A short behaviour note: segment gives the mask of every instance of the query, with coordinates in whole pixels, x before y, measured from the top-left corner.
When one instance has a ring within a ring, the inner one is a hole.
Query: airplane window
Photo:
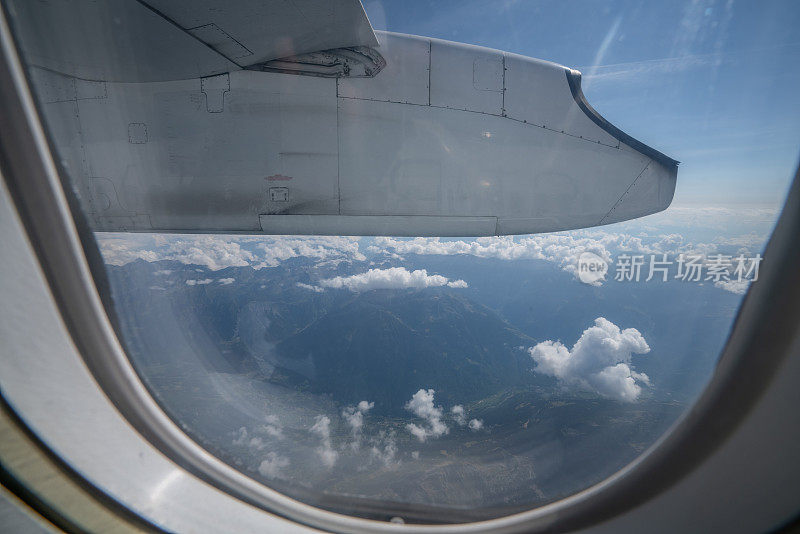
[[[332,1],[321,8],[301,3],[289,10],[269,1],[215,9],[215,2],[181,3],[160,1],[44,3],[8,2],[14,30],[55,156],[102,254],[116,331],[143,382],[174,422],[212,454],[273,489],[315,506],[357,516],[421,522],[469,521],[503,516],[558,500],[602,481],[644,453],[690,408],[711,376],[748,286],[757,283],[762,256],[797,161],[800,10],[790,1],[755,4],[716,1],[567,3],[471,2]]]

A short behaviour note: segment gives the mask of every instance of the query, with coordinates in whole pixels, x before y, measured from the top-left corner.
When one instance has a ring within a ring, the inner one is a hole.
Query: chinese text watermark
[[[620,254],[614,263],[614,280],[618,282],[643,282],[677,280],[687,282],[755,282],[758,278],[760,264],[763,259],[760,254],[748,256],[743,254],[737,256],[720,254],[703,255],[699,254],[680,254],[672,258],[665,254]],[[599,256],[590,252],[583,252],[578,259],[577,272],[578,277],[582,282],[594,285],[603,280],[610,269],[609,264]]]

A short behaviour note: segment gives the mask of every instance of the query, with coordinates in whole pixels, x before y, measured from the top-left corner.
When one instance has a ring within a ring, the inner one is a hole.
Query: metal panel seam
[[[648,162],[642,170],[628,187],[622,194],[615,204],[611,208],[598,224],[599,225],[603,224],[603,223],[621,202],[631,188],[635,185],[638,180],[649,167],[653,160],[649,160]]]
[[[580,136],[525,120],[517,119],[506,115],[502,115],[460,108],[427,104],[420,104],[409,102],[403,102],[391,100],[384,100],[372,98],[368,98],[347,96],[338,96],[339,99],[357,100],[414,106],[422,107],[426,107],[478,114],[496,117],[539,128],[555,133],[581,140],[595,145],[599,145],[618,150],[622,150],[621,146],[610,145],[600,141],[596,141]]]

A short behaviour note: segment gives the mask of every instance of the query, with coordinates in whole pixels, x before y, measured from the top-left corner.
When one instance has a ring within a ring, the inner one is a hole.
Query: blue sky
[[[399,0],[364,0],[364,4],[374,28],[475,44],[554,61],[583,71],[585,92],[590,103],[605,117],[631,135],[681,161],[675,204],[745,204],[772,205],[782,202],[800,153],[800,2],[790,0],[776,1],[706,0],[657,2],[653,1]]]

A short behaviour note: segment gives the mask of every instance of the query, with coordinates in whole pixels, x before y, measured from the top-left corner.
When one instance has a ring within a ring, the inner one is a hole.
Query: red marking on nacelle
[[[292,177],[279,174],[276,174],[266,177],[267,182],[268,181],[288,181],[293,179]]]

